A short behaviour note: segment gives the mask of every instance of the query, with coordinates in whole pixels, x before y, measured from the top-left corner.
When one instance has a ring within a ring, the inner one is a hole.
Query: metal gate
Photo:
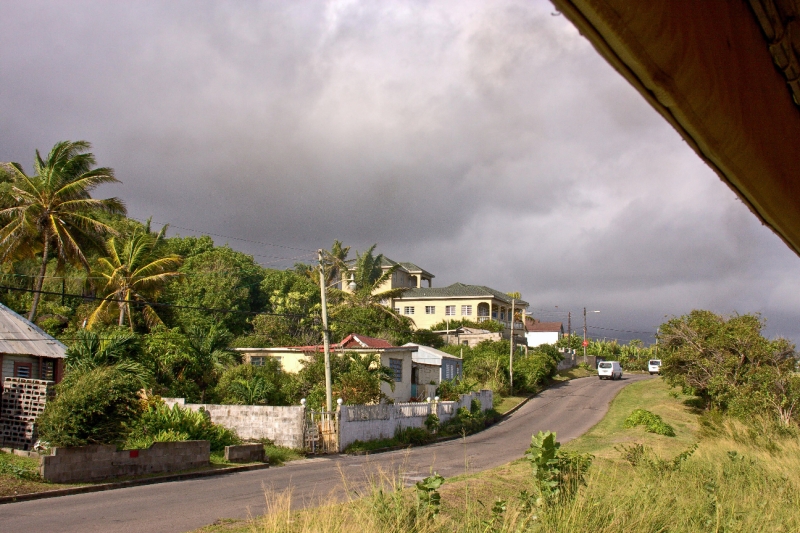
[[[311,454],[320,454],[339,453],[338,440],[339,426],[336,412],[324,411],[306,410],[305,419],[305,447]]]

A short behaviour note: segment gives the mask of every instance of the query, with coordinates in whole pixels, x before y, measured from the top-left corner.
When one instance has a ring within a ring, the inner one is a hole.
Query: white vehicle
[[[598,376],[600,380],[605,378],[614,380],[615,379],[622,379],[623,372],[620,363],[617,361],[603,361],[598,364]]]
[[[661,360],[655,359],[653,360],[649,360],[648,365],[648,370],[651,375],[654,374],[660,374],[660,368],[662,363]]]

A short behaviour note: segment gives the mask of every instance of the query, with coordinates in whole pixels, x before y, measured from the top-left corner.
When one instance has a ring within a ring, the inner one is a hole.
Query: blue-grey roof
[[[402,297],[394,299],[396,300],[428,298],[452,298],[467,297],[474,298],[489,297],[497,299],[510,305],[512,299],[506,294],[486,286],[475,285],[471,285],[460,283],[455,283],[449,286],[438,288],[412,288],[405,292]],[[525,307],[529,304],[522,300],[516,300],[516,304],[521,307]]]
[[[42,330],[37,326],[2,304],[0,304],[0,353],[19,355],[26,355],[56,358],[64,358],[67,347],[62,343]]]

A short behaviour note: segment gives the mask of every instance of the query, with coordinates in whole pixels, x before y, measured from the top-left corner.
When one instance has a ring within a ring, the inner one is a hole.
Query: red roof
[[[385,340],[361,335],[351,334],[344,339],[335,347],[348,348],[393,348],[392,344]]]
[[[536,322],[526,321],[526,331],[531,332],[563,332],[563,324],[560,322]]]
[[[352,334],[346,337],[339,343],[335,343],[331,345],[331,349],[345,349],[374,348],[378,349],[387,348],[393,348],[394,346],[386,340],[374,338],[362,335]],[[301,350],[305,352],[321,352],[325,349],[323,345],[310,345],[306,346],[293,346],[288,348]]]

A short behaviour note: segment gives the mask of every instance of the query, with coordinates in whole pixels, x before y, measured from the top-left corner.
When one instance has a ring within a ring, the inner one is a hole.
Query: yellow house
[[[355,334],[351,334],[340,342],[331,345],[331,352],[336,353],[351,352],[361,354],[376,354],[380,356],[381,365],[390,368],[394,376],[394,390],[388,383],[381,383],[381,392],[396,402],[409,402],[412,396],[412,354],[417,351],[417,346],[407,346],[397,347],[384,340]],[[267,357],[275,358],[280,362],[282,370],[288,373],[298,373],[303,367],[304,363],[310,360],[315,354],[323,352],[323,345],[264,348],[235,348],[237,352],[241,353],[244,362],[257,366],[263,365]]]
[[[392,277],[383,284],[375,289],[377,293],[392,289],[399,288],[422,288],[426,283],[428,288],[432,286],[432,280],[435,276],[429,272],[412,263],[406,262],[399,263],[382,256],[381,267],[383,273],[394,267],[395,267]],[[341,285],[341,289],[347,292],[351,292],[347,285],[347,279]],[[354,265],[355,260],[351,260],[349,264]]]
[[[512,316],[512,298],[504,293],[485,286],[456,283],[449,286],[440,288],[413,288],[404,293],[402,297],[393,299],[392,306],[395,311],[414,320],[416,327],[420,329],[429,329],[437,323],[465,319],[479,323],[491,320],[499,322],[510,332]],[[513,304],[515,313],[524,310],[529,304],[522,300],[515,300]],[[514,325],[515,331],[524,336],[524,324],[518,319]]]

